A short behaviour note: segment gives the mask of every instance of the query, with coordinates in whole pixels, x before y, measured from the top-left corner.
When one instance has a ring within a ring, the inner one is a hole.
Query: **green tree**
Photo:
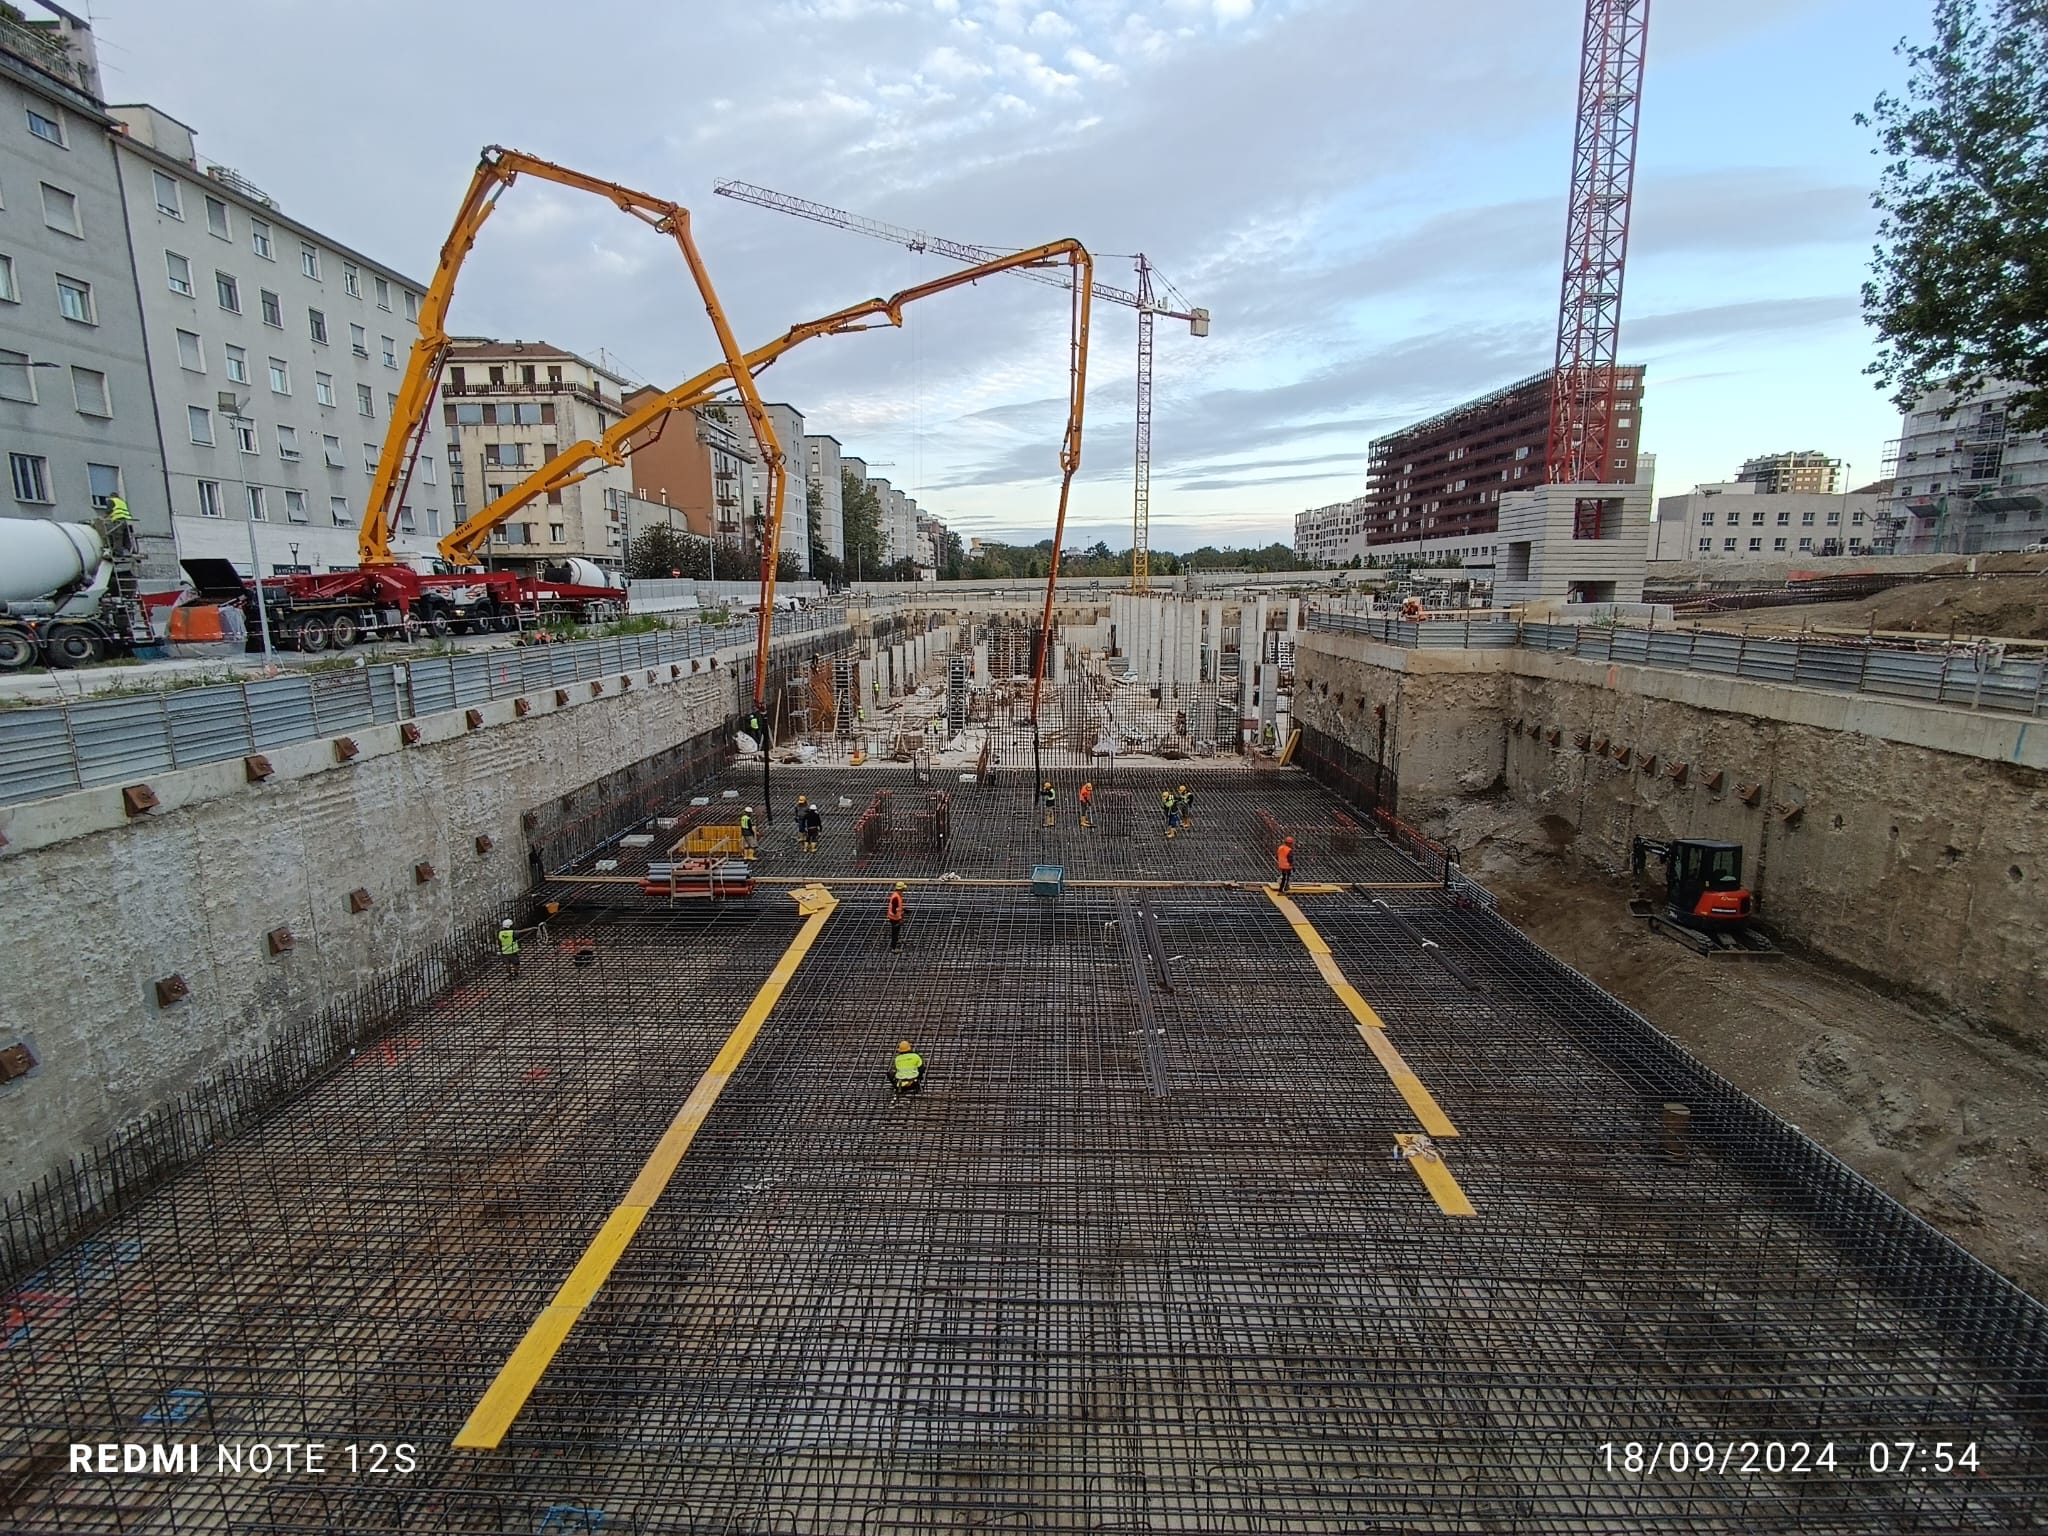
[[[876,492],[851,470],[842,470],[842,501],[844,564],[856,580],[878,579],[875,574],[882,565],[883,544],[879,498]]]
[[[945,535],[941,559],[940,578],[946,580],[957,580],[961,578],[965,565],[965,552],[963,542],[959,534],[949,529]]]
[[[665,579],[678,572],[686,576],[698,574],[689,568],[693,564],[702,567],[707,559],[704,541],[693,538],[665,523],[657,523],[649,526],[628,545],[625,564],[627,577],[635,579]]]
[[[1947,387],[1966,395],[1987,379],[2008,379],[2025,387],[2007,407],[2018,429],[2048,428],[2048,0],[1934,0],[1932,43],[1896,45],[1912,67],[1903,96],[1883,93],[1857,123],[1875,127],[1883,166],[1873,204],[1882,214],[1871,280],[1862,287],[1864,315],[1879,333],[1879,354],[1868,370],[1903,408],[1935,387]]]

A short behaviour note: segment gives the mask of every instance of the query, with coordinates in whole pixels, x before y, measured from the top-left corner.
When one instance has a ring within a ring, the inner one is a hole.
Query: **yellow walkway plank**
[[[1448,1215],[1461,1217],[1474,1216],[1476,1211],[1427,1135],[1397,1134],[1395,1138],[1397,1154],[1414,1170],[1441,1209]]]
[[[813,884],[790,893],[806,920],[649,1156],[629,1190],[499,1372],[452,1443],[460,1449],[497,1449],[575,1324],[594,1299],[671,1178],[698,1131],[838,903],[827,888]]]
[[[1387,1036],[1385,1021],[1344,975],[1326,941],[1291,899],[1272,887],[1266,887],[1266,895],[1292,927],[1326,983],[1356,1020],[1359,1031],[1392,1082],[1431,1138],[1454,1139],[1458,1131]]]

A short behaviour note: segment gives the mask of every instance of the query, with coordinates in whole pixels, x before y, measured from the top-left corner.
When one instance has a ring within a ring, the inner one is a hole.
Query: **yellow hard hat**
[[[1187,787],[1185,784],[1181,784],[1178,788],[1180,793],[1187,794]]]
[[[796,803],[800,805],[807,803],[807,798],[803,795],[800,794],[797,798]]]
[[[907,889],[907,883],[900,881],[895,883],[894,889],[898,891],[903,891]]]
[[[901,1040],[898,1047],[899,1052],[910,1052],[912,1048],[911,1042],[907,1040]]]

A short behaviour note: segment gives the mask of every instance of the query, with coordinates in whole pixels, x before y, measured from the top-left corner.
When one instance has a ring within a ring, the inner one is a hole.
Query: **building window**
[[[59,274],[56,278],[60,311],[65,318],[84,324],[96,324],[96,319],[91,286],[88,282]]]
[[[1813,526],[1815,521],[1815,514],[1813,510],[1809,509],[1802,512],[1800,520],[1802,526]]]
[[[204,373],[203,345],[200,337],[195,333],[179,330],[176,335],[180,366],[189,371]]]
[[[119,466],[87,463],[90,502],[96,510],[105,511],[110,505],[112,497],[122,494],[123,476]]]
[[[1777,526],[1789,526],[1790,520],[1790,515],[1789,511],[1779,511],[1776,515],[1776,522]]]
[[[1624,469],[1628,467],[1628,460],[1624,457],[1617,457],[1612,462],[1612,468],[1619,470]]]
[[[1731,553],[1736,551],[1737,547],[1737,539],[1732,538],[1725,538],[1723,542],[1723,551]]]
[[[274,260],[271,227],[267,221],[251,219],[251,240],[253,253],[266,260]]]
[[[283,328],[280,297],[275,292],[264,290],[259,293],[263,324],[279,329]]]
[[[336,404],[331,373],[316,372],[316,400],[320,405],[332,407]]]
[[[351,517],[346,496],[330,496],[330,517],[333,525],[339,527],[350,526]]]
[[[437,461],[431,453],[421,455],[419,462],[422,484],[429,486],[437,485]]]
[[[0,350],[0,400],[34,404],[37,399],[34,383],[34,370],[28,366],[31,360],[27,354],[10,350]]]
[[[1765,522],[1765,512],[1760,509],[1752,512],[1751,519],[1752,526],[1763,526]]]
[[[106,376],[102,371],[73,366],[71,370],[76,408],[81,414],[110,418],[112,414]]]
[[[344,285],[345,291],[350,297],[361,298],[359,275],[358,269],[352,264],[344,264]]]
[[[41,189],[45,223],[47,227],[75,237],[83,237],[76,198],[71,192],[43,183]]]
[[[1863,538],[1859,535],[1851,535],[1848,540],[1848,546],[1852,551],[1861,548],[1864,542]]]
[[[419,296],[409,290],[404,292],[404,313],[409,321],[417,321],[419,310]]]
[[[1775,537],[1772,545],[1774,552],[1784,552],[1787,548],[1787,538],[1783,537]]]
[[[287,488],[284,493],[288,521],[295,523],[304,523],[308,520],[305,491]]]
[[[309,309],[309,336],[314,343],[324,345],[328,343],[328,333],[324,313],[316,309]]]
[[[1851,521],[1852,526],[1861,527],[1865,525],[1866,519],[1866,515],[1865,511],[1859,509],[1852,512]]]
[[[378,444],[366,441],[363,445],[364,453],[364,465],[366,473],[374,474],[377,467],[379,452]]]
[[[1628,448],[1631,444],[1631,439],[1624,437],[1620,437],[1615,439],[1613,446],[1618,450]],[[1624,425],[1627,423],[1620,423]]]
[[[1801,537],[1798,542],[1798,548],[1800,552],[1807,552],[1811,550],[1813,541],[1811,537]]]
[[[495,386],[502,386],[504,382],[504,371],[502,366],[491,366],[488,370],[490,383]]]
[[[160,214],[181,221],[183,217],[180,183],[174,178],[160,171],[153,171],[153,180],[156,206]]]
[[[375,277],[373,281],[376,302],[378,309],[390,311],[389,283],[383,277]]]
[[[1760,537],[1753,537],[1748,542],[1748,548],[1750,552],[1761,552],[1762,545],[1762,541]]]
[[[375,413],[374,392],[369,385],[358,383],[356,387],[356,396],[359,415],[374,418]]]
[[[216,271],[216,290],[219,307],[228,312],[237,314],[241,313],[238,284],[233,275]]]
[[[61,110],[53,106],[46,112],[31,104],[26,107],[28,131],[34,136],[60,147],[67,147],[62,119]]]
[[[242,418],[231,418],[231,425],[234,432],[239,451],[247,455],[257,455],[260,450],[256,427],[253,422]]]
[[[302,273],[309,278],[319,281],[321,274],[319,252],[313,245],[302,241],[300,248]]]
[[[328,467],[337,469],[345,467],[339,437],[324,434],[322,439],[325,463]]]
[[[181,254],[165,250],[165,261],[168,284],[172,291],[188,297],[195,297],[189,261]]]
[[[291,393],[288,363],[284,360],[273,357],[268,359],[269,386],[274,393],[287,396]]]
[[[197,444],[212,446],[214,442],[211,414],[206,408],[197,406],[188,406],[188,430],[191,441]]]
[[[398,412],[398,395],[394,392],[386,392],[387,416],[396,416]]]
[[[1711,552],[1712,546],[1712,539],[1708,537],[1699,538],[1698,545],[1699,552],[1703,553],[1707,553]]]
[[[453,407],[455,424],[459,426],[475,426],[482,424],[484,407],[477,403],[458,402]]]
[[[0,254],[0,302],[19,303],[19,291],[16,283],[12,257]]]
[[[1826,520],[1826,525],[1832,527],[1838,526],[1840,521],[1840,514],[1839,510],[1831,510],[1827,513]]]
[[[564,542],[564,524],[558,523],[550,523],[550,543],[560,544]]]
[[[245,349],[232,343],[225,346],[225,372],[228,379],[233,382],[245,384],[249,382]]]
[[[280,424],[274,430],[280,459],[289,462],[297,462],[301,456],[297,442],[295,426]]]
[[[382,361],[385,368],[394,369],[398,368],[395,339],[389,336],[380,337],[382,352]]]
[[[1712,509],[1701,511],[1699,524],[1703,527],[1712,527],[1715,523],[1716,514]]]
[[[245,489],[248,518],[253,521],[268,521],[265,488],[259,485],[247,485]]]
[[[367,338],[365,328],[361,325],[352,323],[350,327],[351,349],[354,355],[360,358],[367,358],[369,354],[366,343]]]
[[[227,203],[208,195],[205,199],[206,214],[209,233],[220,239],[227,240],[232,238]]]
[[[220,482],[202,479],[197,482],[199,512],[202,517],[218,519],[223,516]]]
[[[551,365],[548,369],[548,380],[551,385],[560,385],[563,381],[562,368],[558,365]]]
[[[48,460],[42,456],[10,452],[9,457],[13,494],[16,500],[27,503],[48,503],[52,501],[49,488]]]

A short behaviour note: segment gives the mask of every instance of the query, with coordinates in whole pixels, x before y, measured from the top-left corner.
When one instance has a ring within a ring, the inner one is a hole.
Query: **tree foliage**
[[[1176,575],[1188,570],[1290,571],[1304,567],[1290,545],[1277,542],[1262,548],[1202,547],[1185,555],[1156,549],[1150,553],[1149,568],[1154,575]],[[945,579],[989,580],[1044,577],[1048,572],[1053,546],[1049,539],[1025,547],[984,541],[973,556],[963,561],[957,577],[947,572]],[[1063,578],[1099,579],[1129,576],[1131,548],[1113,552],[1104,540],[1087,548],[1065,554],[1059,565]]]
[[[677,574],[685,578],[704,580],[713,575],[713,546],[707,538],[687,534],[665,523],[649,525],[628,544],[625,565],[629,579],[665,579]],[[734,541],[724,540],[717,545],[715,562],[718,578],[743,580],[758,577],[759,562]]]
[[[842,470],[842,501],[844,566],[855,580],[879,579],[877,574],[882,566],[884,544],[882,535],[880,502],[877,492],[852,470]]]
[[[2007,408],[2020,430],[2048,428],[2048,0],[1934,0],[1933,42],[1897,45],[1912,67],[1904,95],[1882,94],[1858,123],[1876,128],[1883,168],[1873,204],[1882,214],[1872,280],[1863,287],[1863,312],[1879,333],[1879,355],[1869,370],[1903,408],[1935,387],[1966,394],[1986,380],[2005,379],[2025,387]]]

